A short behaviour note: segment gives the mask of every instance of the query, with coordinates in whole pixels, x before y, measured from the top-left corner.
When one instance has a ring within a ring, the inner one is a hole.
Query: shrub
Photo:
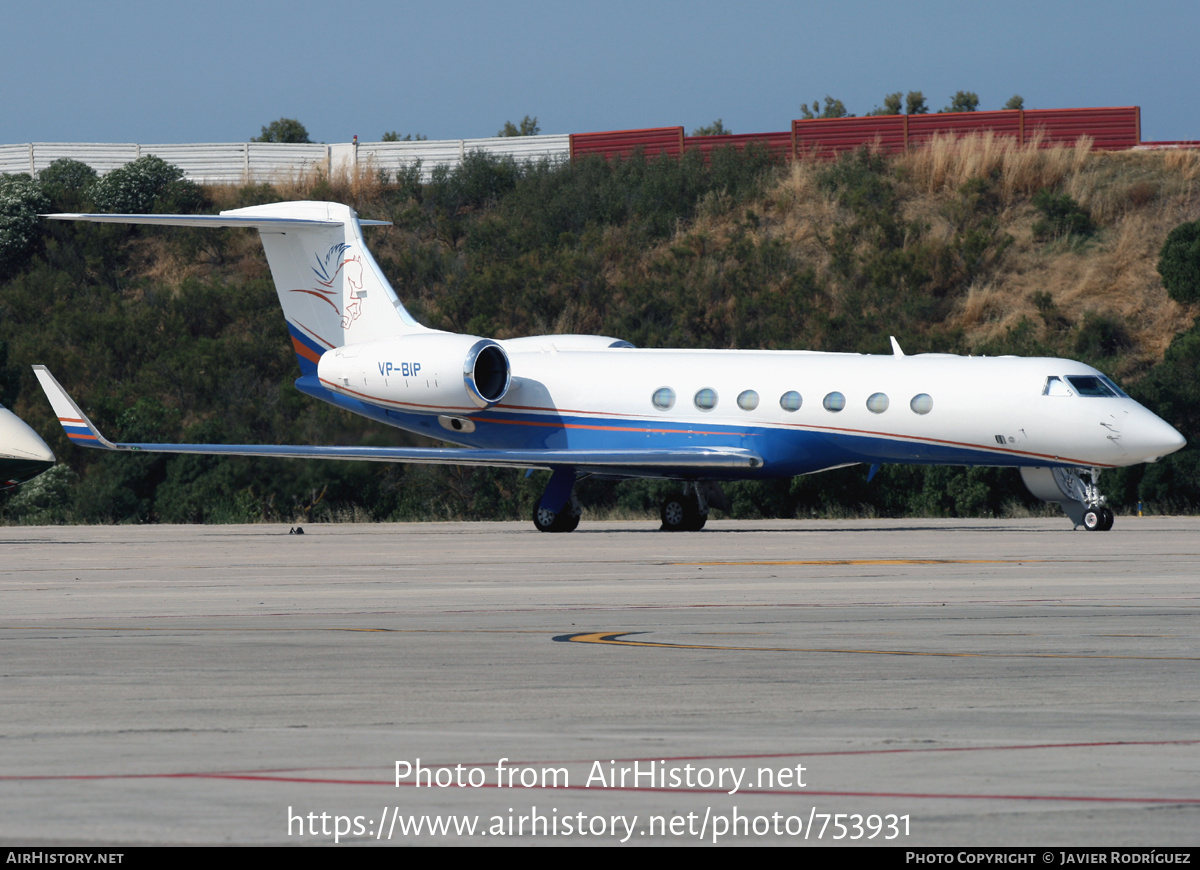
[[[67,211],[81,210],[88,197],[88,192],[97,180],[97,172],[88,164],[68,158],[59,158],[37,174],[37,180],[46,196],[56,210]]]
[[[71,521],[72,489],[79,477],[67,466],[60,464],[52,467],[31,481],[24,484],[6,504],[4,513],[7,519],[33,525],[61,524]]]
[[[38,184],[27,174],[0,176],[0,277],[4,277],[17,271],[26,263],[36,249],[41,238],[43,220],[39,215],[48,209],[49,203]]]
[[[96,207],[101,211],[123,214],[141,214],[153,212],[158,208],[164,211],[181,210],[194,211],[204,203],[203,193],[197,185],[183,178],[183,170],[153,155],[147,155],[110,172],[98,180],[91,188],[91,195]]]
[[[1033,228],[1034,237],[1040,241],[1070,235],[1086,236],[1091,234],[1095,228],[1089,213],[1067,194],[1056,195],[1047,188],[1043,188],[1034,196],[1033,204],[1045,216],[1034,223]]]
[[[1160,254],[1158,270],[1169,296],[1176,301],[1184,304],[1200,301],[1200,221],[1183,224],[1175,228],[1167,237]]]
[[[1098,360],[1112,358],[1129,350],[1135,345],[1125,325],[1120,319],[1107,315],[1088,312],[1080,326],[1075,345],[1076,354],[1086,359]]]

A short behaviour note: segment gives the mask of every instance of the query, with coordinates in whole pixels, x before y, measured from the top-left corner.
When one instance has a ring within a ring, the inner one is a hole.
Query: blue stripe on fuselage
[[[496,449],[574,449],[579,450],[702,447],[737,447],[751,450],[765,458],[765,466],[760,470],[714,471],[710,476],[778,478],[810,473],[847,464],[870,463],[1029,466],[1075,465],[1043,456],[909,438],[815,429],[737,426],[688,421],[628,419],[547,412],[517,413],[495,409],[469,414],[477,429],[472,433],[450,432],[437,423],[437,415],[385,409],[330,391],[315,376],[298,378],[295,386],[308,395],[360,415],[428,437],[472,447]],[[694,468],[683,475],[696,476]]]

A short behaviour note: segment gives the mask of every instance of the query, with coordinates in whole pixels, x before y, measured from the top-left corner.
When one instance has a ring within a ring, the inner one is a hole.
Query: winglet
[[[55,413],[71,441],[82,446],[104,449],[115,450],[119,448],[104,437],[70,397],[45,366],[35,365],[32,369],[49,400]]]

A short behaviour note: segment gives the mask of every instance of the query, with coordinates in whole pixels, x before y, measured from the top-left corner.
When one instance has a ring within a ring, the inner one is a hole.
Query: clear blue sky
[[[1140,105],[1143,139],[1200,139],[1199,0],[1057,2],[1053,0],[861,2],[614,0],[587,3],[576,0],[441,0],[377,2],[108,0],[0,0],[5,43],[0,59],[4,91],[0,143],[68,141],[163,143],[245,141],[277,117],[297,117],[317,142],[373,141],[389,130],[443,138],[493,136],[505,121],[536,115],[545,134],[681,125],[690,130],[720,117],[736,133],[786,130],[802,103],[832,95],[861,116],[894,91],[923,90],[933,111],[945,106],[957,89],[978,92],[982,109],[996,109],[1017,92],[1029,108]]]

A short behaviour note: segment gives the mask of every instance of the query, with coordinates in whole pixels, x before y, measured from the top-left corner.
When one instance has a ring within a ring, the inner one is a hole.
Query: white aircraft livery
[[[386,222],[361,221],[349,206],[320,202],[288,202],[231,210],[215,216],[58,214],[50,218],[177,226],[254,228],[260,234],[300,368],[296,388],[313,397],[399,428],[461,446],[444,449],[262,445],[124,444],[106,440],[44,367],[34,369],[71,441],[101,449],[496,466],[551,471],[550,482],[533,511],[536,528],[552,533],[575,530],[582,510],[572,490],[581,476],[648,477],[679,480],[681,489],[662,503],[664,529],[699,530],[722,480],[789,477],[855,464],[907,463],[1017,467],[1034,495],[1060,504],[1075,524],[1099,531],[1112,527],[1113,516],[1096,484],[1102,469],[1153,461],[1184,446],[1185,438],[1094,368],[1066,359],[904,354],[893,337],[891,355],[782,351],[638,349],[618,338],[590,335],[546,335],[504,340],[432,330],[417,322],[405,308],[364,244],[362,227]]]
[[[12,488],[40,474],[54,465],[56,457],[37,433],[11,411],[0,404],[0,491]]]

